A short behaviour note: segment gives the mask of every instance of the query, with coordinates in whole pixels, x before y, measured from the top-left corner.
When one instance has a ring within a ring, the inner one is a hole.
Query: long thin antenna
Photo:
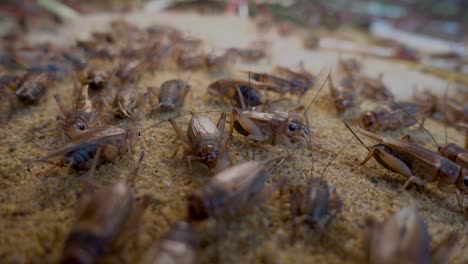
[[[249,70],[248,77],[248,84],[250,90],[251,87],[251,73]],[[248,93],[248,108],[249,110],[251,106],[250,105],[251,100],[250,95],[251,97],[251,93]],[[242,96],[242,92],[241,94],[238,95],[241,96]],[[239,100],[241,100],[240,97]]]
[[[83,91],[83,86],[82,86],[79,92],[77,100],[75,106],[75,117],[79,116],[78,115],[78,110],[79,102],[80,102]],[[74,87],[76,90],[77,86],[77,81],[76,72],[73,72],[73,79]]]
[[[347,123],[343,122],[344,124],[347,128],[362,145],[369,151],[370,151],[370,150],[357,135],[350,127]]]
[[[328,73],[325,75],[324,75],[326,72],[326,67],[324,67],[319,73],[317,76],[317,77],[314,82],[314,88],[319,84],[317,83],[321,83],[321,84],[317,92],[305,110],[303,114],[306,122],[307,127],[309,130],[310,132],[310,123],[307,115],[309,110],[311,106],[318,96],[320,92],[324,86],[326,84],[331,73],[331,69],[332,68],[328,69]],[[319,82],[319,78],[323,78],[325,76],[324,80]]]
[[[444,122],[444,133],[445,141],[446,145],[448,143],[447,126],[447,103],[448,91],[450,84],[447,84],[447,87],[445,88],[444,95],[444,112],[443,116]]]
[[[316,82],[314,85],[315,87],[315,84],[319,83],[319,78],[325,77],[323,81],[321,83],[320,87],[315,95],[307,107],[304,112],[304,114],[307,114],[311,106],[318,96],[322,88],[323,88],[327,81],[329,76],[331,73],[331,68],[328,69],[328,72],[325,76],[324,73],[327,72],[326,67],[324,67],[319,73],[315,81]]]
[[[213,113],[224,113],[224,111],[218,110],[212,110],[208,111],[205,111],[193,113],[193,112],[181,114],[177,116],[173,117],[173,119],[194,114],[198,114]],[[166,119],[149,126],[145,128],[139,132],[140,134],[147,130],[156,126],[162,123],[167,122],[168,122],[168,119]]]
[[[400,105],[397,103],[391,100],[387,99],[378,99],[374,101],[386,101],[391,103],[399,108],[403,111],[415,121],[420,127],[424,129],[424,130],[430,137],[433,141],[435,143],[436,147],[439,147],[439,145],[435,139],[432,135],[417,119],[410,113]]]
[[[320,177],[322,178],[325,174],[327,170],[329,167],[338,156],[348,145],[352,140],[355,137],[350,137],[346,144],[342,145],[337,153],[329,160]],[[347,125],[346,122],[345,125]]]
[[[135,184],[135,178],[138,173],[145,156],[145,152],[143,151],[142,151],[139,158],[138,162],[136,166],[130,173],[127,179],[127,181],[130,187],[133,188],[134,188]]]

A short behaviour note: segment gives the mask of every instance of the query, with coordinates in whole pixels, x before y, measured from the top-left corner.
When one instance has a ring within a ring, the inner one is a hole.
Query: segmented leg
[[[411,183],[415,183],[415,184],[423,186],[424,185],[428,182],[427,181],[415,176],[411,176],[406,182],[403,187],[403,189],[407,189],[408,187]]]
[[[221,137],[223,137],[224,136],[226,120],[226,113],[222,112],[224,113],[222,113],[217,125],[218,130]]]
[[[137,105],[136,118],[137,120],[141,119],[141,116],[143,112],[143,110],[146,104],[146,102],[148,98],[148,93],[145,93],[142,98],[141,97],[138,103],[137,101]]]
[[[169,121],[172,126],[174,129],[177,135],[180,140],[182,145],[187,151],[191,151],[191,143],[186,133],[185,134],[175,121],[174,119],[170,118]]]
[[[233,131],[234,127],[235,121],[239,122],[243,129],[247,131],[249,135],[248,134],[247,139],[250,139],[256,141],[260,141],[260,142],[268,140],[268,136],[262,134],[262,133],[258,127],[253,121],[240,111],[237,109],[233,109],[232,114],[233,115],[231,119],[231,128],[230,135],[232,136]]]
[[[390,153],[386,152],[384,148],[377,146],[373,148],[372,148],[365,160],[360,164],[362,164],[366,163],[372,156],[377,156],[380,158],[380,162],[383,162],[390,168],[395,172],[408,177],[414,177],[412,174],[411,169],[401,160]]]
[[[186,158],[187,163],[190,171],[192,171],[192,162],[195,161],[203,161],[203,158],[198,156],[191,155],[187,155]],[[209,169],[206,165],[202,163],[207,169]]]
[[[237,84],[235,87],[238,94],[239,99],[241,108],[244,109],[246,109],[246,107],[243,96],[242,97],[242,93],[239,86]]]
[[[98,163],[102,150],[102,146],[101,146],[99,147],[98,147],[92,161],[90,170],[89,171],[88,178],[90,179],[94,176]]]
[[[360,164],[361,165],[363,165],[369,161],[371,157],[372,158],[375,154],[376,150],[375,148],[372,148],[368,153],[366,157]]]

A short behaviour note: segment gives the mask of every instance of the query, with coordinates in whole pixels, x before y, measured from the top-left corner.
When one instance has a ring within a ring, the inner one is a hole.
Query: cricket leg
[[[96,169],[102,150],[102,146],[99,146],[97,149],[92,161],[88,176],[88,179],[91,179],[95,174]]]

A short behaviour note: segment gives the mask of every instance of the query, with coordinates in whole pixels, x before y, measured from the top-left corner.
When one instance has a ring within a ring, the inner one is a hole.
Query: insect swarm
[[[185,98],[191,87],[188,83],[178,79],[173,79],[164,82],[161,86],[159,93],[159,103],[155,108],[153,102],[153,96],[151,95],[153,92],[151,88],[149,88],[150,98],[151,112],[172,112],[182,107]]]
[[[463,208],[462,199],[462,195],[468,194],[468,169],[463,167],[436,153],[406,140],[401,140],[382,137],[367,131],[359,128],[357,132],[379,143],[368,148],[369,152],[367,156],[361,164],[365,164],[371,157],[375,158],[377,162],[390,171],[406,176],[408,179],[402,188],[407,188],[411,183],[415,183],[419,185],[424,185],[432,181],[438,181],[438,186],[440,190],[447,192],[455,192],[459,206]],[[447,187],[453,185],[457,188],[454,190]],[[346,125],[350,131],[354,134],[350,127]]]
[[[190,170],[192,170],[192,160],[200,161],[208,168],[218,172],[226,168],[227,164],[226,164],[229,159],[225,145],[224,132],[226,120],[226,115],[224,112],[220,118],[217,127],[206,115],[193,114],[185,134],[172,117],[169,121],[176,133],[183,148],[190,153],[186,158]]]
[[[440,264],[447,263],[450,253],[457,240],[457,234],[452,232],[438,245],[431,252],[430,243],[431,238],[426,224],[424,220],[420,215],[414,205],[410,207],[404,208],[381,223],[379,223],[372,219],[367,219],[364,237],[364,245],[366,256],[366,262],[370,264],[411,263],[433,263]]]
[[[268,198],[278,187],[278,185],[271,185],[267,188],[264,188],[265,183],[270,174],[266,170],[266,166],[270,161],[281,160],[279,163],[283,162],[288,156],[282,156],[264,161],[250,161],[229,168],[215,175],[202,187],[194,191],[188,198],[188,218],[193,221],[198,221],[206,219],[210,217],[217,218],[228,218],[236,215],[242,210],[251,209]]]
[[[199,241],[199,235],[194,226],[186,221],[179,221],[173,225],[170,231],[162,241],[156,243],[148,250],[143,259],[142,264],[160,264],[167,263],[190,264],[195,264]]]

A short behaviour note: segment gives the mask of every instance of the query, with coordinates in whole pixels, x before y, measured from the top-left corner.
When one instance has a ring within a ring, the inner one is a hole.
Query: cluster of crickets
[[[217,123],[202,113],[192,113],[186,131],[177,120],[186,97],[191,89],[190,80],[173,79],[165,81],[160,87],[150,87],[140,94],[139,82],[143,73],[157,71],[162,64],[172,63],[180,69],[218,71],[236,59],[253,62],[266,57],[265,49],[256,47],[232,48],[218,55],[201,52],[202,40],[185,36],[174,28],[158,25],[143,30],[124,21],[114,21],[111,32],[93,34],[93,39],[86,41],[78,41],[74,47],[64,50],[51,46],[35,51],[18,49],[10,62],[22,66],[36,63],[42,59],[51,65],[30,67],[24,73],[15,75],[2,75],[1,84],[3,114],[2,123],[6,123],[19,105],[38,104],[46,97],[47,91],[60,77],[58,73],[71,74],[74,85],[74,103],[68,108],[57,93],[54,97],[60,112],[57,122],[64,146],[36,160],[44,162],[59,158],[70,169],[88,171],[88,178],[92,179],[99,165],[108,162],[116,162],[118,156],[132,155],[139,141],[142,155],[137,166],[127,179],[82,196],[76,221],[72,227],[62,254],[62,263],[94,263],[109,251],[113,243],[125,229],[143,213],[146,205],[145,199],[137,200],[133,192],[133,180],[140,165],[144,161],[145,147],[142,136],[145,131],[166,122],[171,125],[180,144],[186,152],[187,169],[191,170],[194,162],[203,165],[210,176],[202,187],[193,191],[186,199],[187,217],[176,223],[164,239],[155,243],[140,260],[145,263],[195,263],[200,233],[196,229],[196,223],[210,218],[222,221],[245,213],[267,201],[280,189],[289,190],[292,227],[304,224],[323,233],[342,208],[340,196],[323,177],[310,177],[304,193],[288,189],[288,182],[266,183],[272,172],[295,153],[278,156],[268,160],[232,164],[228,147],[235,134],[245,137],[245,143],[284,145],[288,150],[300,146],[312,149],[314,145],[307,113],[323,87],[327,86],[339,116],[356,107],[359,97],[378,99],[382,102],[378,108],[362,113],[359,121],[362,128],[347,128],[360,140],[356,132],[378,143],[371,146],[364,145],[369,151],[363,163],[373,158],[386,169],[407,177],[404,189],[413,184],[424,185],[435,180],[441,190],[456,194],[458,203],[463,209],[463,196],[468,193],[468,150],[451,142],[433,151],[418,144],[409,136],[399,139],[384,137],[374,133],[386,130],[394,130],[421,124],[425,118],[437,117],[446,124],[450,124],[466,130],[466,106],[454,99],[441,100],[426,91],[411,102],[395,102],[393,95],[383,82],[382,76],[375,79],[362,74],[361,65],[356,59],[339,60],[337,70],[324,68],[317,74],[311,74],[301,63],[298,70],[277,66],[273,72],[246,72],[248,78],[224,78],[212,81],[206,89],[213,105],[230,105],[232,111],[222,112]],[[369,219],[366,230],[366,255],[369,263],[423,263],[430,259],[435,263],[444,263],[457,239],[453,232],[430,253],[429,233],[424,221],[414,206],[402,210],[381,224]],[[276,110],[273,105],[277,102],[267,99],[266,92],[276,93],[283,101],[287,94],[303,98],[310,90],[316,94],[306,108],[301,106],[289,111]],[[176,113],[170,117],[142,130],[130,125],[118,125],[112,120],[139,119],[164,113]],[[110,68],[90,63],[93,59],[114,61],[118,59],[118,65]],[[102,116],[103,111],[111,113],[111,117]],[[147,103],[151,110],[145,114]]]

